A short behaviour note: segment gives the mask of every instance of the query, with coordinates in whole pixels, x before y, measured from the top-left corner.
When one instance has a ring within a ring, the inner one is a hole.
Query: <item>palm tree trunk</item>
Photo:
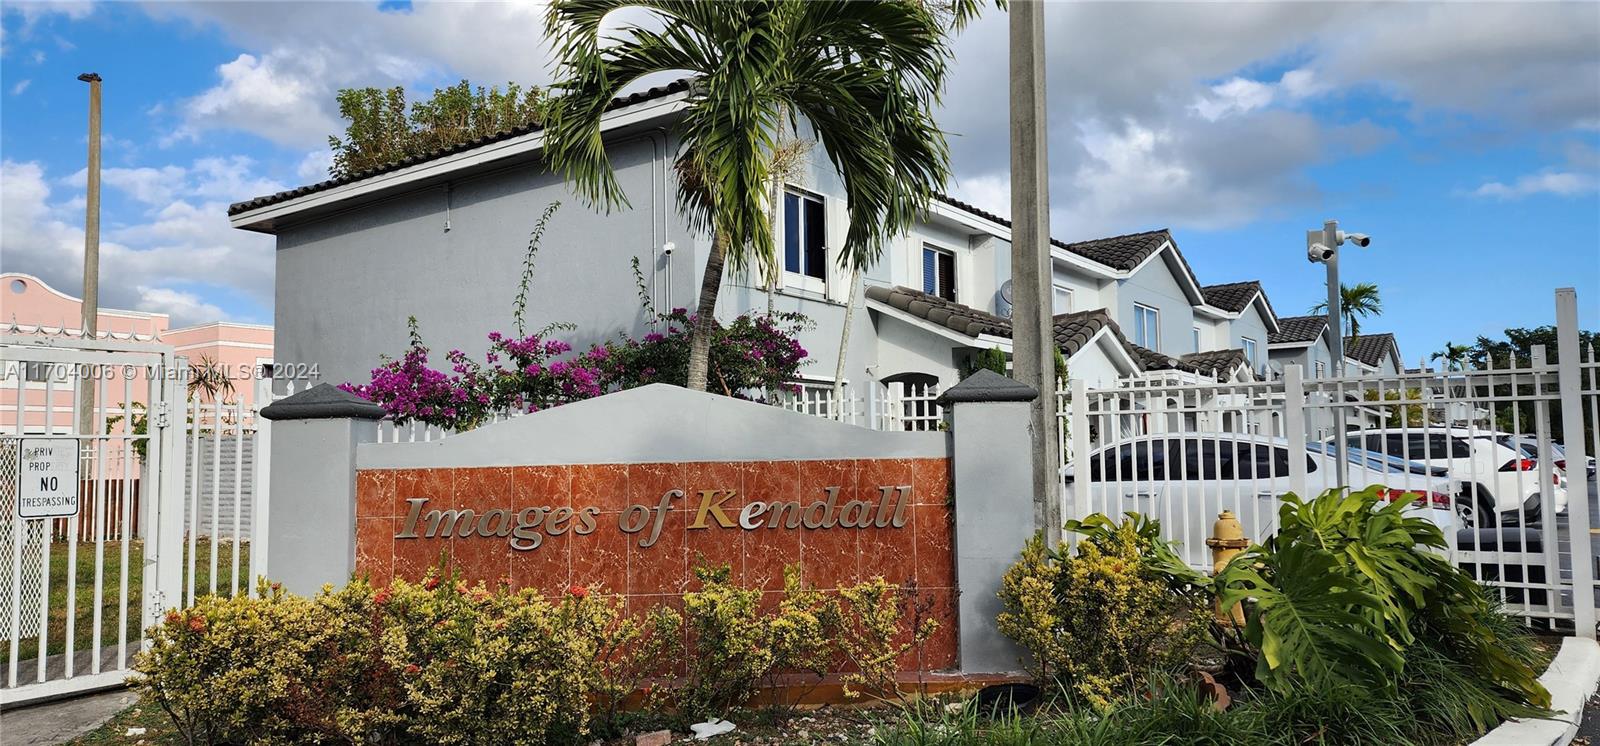
[[[843,386],[842,382],[855,307],[854,302],[856,288],[860,282],[860,265],[853,268],[846,298],[846,307],[840,345],[837,357],[833,398],[836,418],[842,421],[845,404],[843,397]]]
[[[695,391],[705,391],[707,387],[710,339],[716,303],[725,261],[725,241],[721,232],[714,232],[713,241],[704,271],[697,307],[695,328],[691,331],[686,387]]]

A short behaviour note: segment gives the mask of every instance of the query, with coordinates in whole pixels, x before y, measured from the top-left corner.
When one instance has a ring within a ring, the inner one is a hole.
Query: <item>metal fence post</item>
[[[1089,437],[1087,384],[1083,378],[1072,378],[1071,383],[1071,398],[1067,404],[1068,419],[1075,473],[1073,482],[1071,511],[1068,517],[1081,520],[1088,514],[1090,503],[1090,476],[1088,471]]]
[[[1288,440],[1290,489],[1295,494],[1303,499],[1307,499],[1307,463],[1305,458],[1296,458],[1291,455],[1306,453],[1306,431],[1305,402],[1302,367],[1296,364],[1286,365],[1283,380],[1285,396],[1283,421],[1284,437]]]
[[[274,397],[271,378],[263,376],[255,381],[254,408],[253,418],[255,429],[253,449],[251,544],[249,586],[248,593],[253,596],[256,591],[257,580],[269,574],[269,527],[272,421],[260,416],[260,410],[273,402]]]
[[[1555,293],[1556,305],[1558,356],[1557,366],[1562,418],[1563,440],[1567,462],[1580,476],[1568,481],[1568,511],[1573,581],[1573,601],[1575,633],[1589,639],[1596,639],[1596,613],[1593,556],[1589,539],[1592,518],[1589,509],[1588,480],[1583,476],[1587,459],[1582,401],[1581,348],[1578,326],[1577,296],[1574,288],[1560,288]]]
[[[153,590],[147,594],[146,613],[153,615],[145,621],[152,624],[159,613],[184,606],[184,519],[187,436],[188,432],[186,386],[189,376],[188,360],[172,356],[169,370],[159,383],[160,409],[150,416],[161,418],[153,423],[159,426],[159,443],[156,447],[163,462],[158,469],[157,485],[148,498],[156,502],[152,513],[156,520],[153,558],[155,565]]]

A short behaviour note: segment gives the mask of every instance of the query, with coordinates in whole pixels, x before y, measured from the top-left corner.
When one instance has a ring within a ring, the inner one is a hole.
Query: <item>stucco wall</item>
[[[1253,303],[1236,319],[1230,320],[1230,336],[1227,347],[1242,348],[1244,338],[1248,337],[1254,340],[1257,348],[1257,356],[1253,367],[1257,373],[1268,364],[1269,358],[1266,321],[1263,317],[1258,303]]]
[[[1135,340],[1134,323],[1134,305],[1139,304],[1159,308],[1159,351],[1171,355],[1183,354],[1191,344],[1194,314],[1191,303],[1163,255],[1146,264],[1131,277],[1120,283],[1117,295],[1119,304],[1116,319],[1131,342]]]
[[[455,347],[480,357],[488,331],[511,331],[513,306],[530,231],[549,202],[562,202],[541,243],[526,313],[529,332],[556,320],[578,324],[578,331],[561,335],[579,346],[642,330],[644,320],[629,263],[638,256],[658,308],[692,305],[704,256],[678,216],[670,193],[662,210],[662,172],[652,158],[655,145],[637,138],[614,146],[611,153],[617,176],[631,204],[602,215],[580,201],[560,179],[532,163],[452,182],[448,196],[445,186],[431,187],[311,222],[281,228],[278,237],[276,299],[276,360],[280,363],[320,363],[324,381],[364,380],[383,354],[398,356],[407,344],[407,316],[415,316],[441,368],[445,352]],[[669,260],[659,249],[667,240],[679,245]]]

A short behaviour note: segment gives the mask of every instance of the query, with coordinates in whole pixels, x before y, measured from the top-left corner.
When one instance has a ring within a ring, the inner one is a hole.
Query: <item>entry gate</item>
[[[158,343],[19,334],[0,335],[0,558],[0,627],[7,632],[0,650],[0,707],[122,684],[145,641],[143,632],[165,609],[182,601],[184,450],[182,443],[187,364],[169,346]],[[77,511],[67,517],[24,519],[18,515],[20,439],[47,438],[70,444],[78,452]]]

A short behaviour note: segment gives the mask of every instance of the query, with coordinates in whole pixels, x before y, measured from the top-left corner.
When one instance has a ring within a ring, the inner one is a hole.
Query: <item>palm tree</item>
[[[1468,345],[1458,345],[1447,341],[1443,349],[1432,354],[1431,360],[1443,362],[1445,371],[1458,371],[1464,368],[1470,354],[1474,348]]]
[[[219,402],[222,395],[231,395],[235,393],[235,386],[226,369],[213,358],[204,354],[191,364],[190,379],[186,385],[187,393],[191,396],[199,395],[203,401]]]
[[[1353,286],[1345,285],[1341,283],[1340,287],[1342,319],[1352,338],[1359,336],[1359,320],[1368,316],[1378,316],[1382,314],[1382,304],[1378,287],[1371,283],[1359,283]],[[1313,314],[1324,314],[1327,310],[1327,302],[1321,302],[1308,311]]]
[[[948,51],[939,13],[922,3],[893,0],[854,2],[847,0],[749,0],[733,3],[686,0],[555,0],[547,13],[547,29],[556,49],[561,81],[546,120],[546,152],[552,168],[572,182],[581,196],[603,210],[627,203],[606,154],[600,127],[602,114],[618,92],[642,77],[671,70],[696,76],[683,114],[674,125],[680,144],[675,166],[679,182],[678,208],[693,226],[711,231],[712,242],[702,281],[688,366],[687,387],[704,391],[716,298],[725,264],[740,272],[755,260],[766,266],[777,260],[767,202],[773,155],[783,130],[808,121],[843,183],[851,222],[838,258],[842,266],[866,267],[879,257],[887,238],[908,229],[949,175],[946,139],[929,114],[943,89]],[[605,47],[599,37],[606,16],[625,7],[651,11],[662,23],[659,30],[631,24],[607,30]]]

